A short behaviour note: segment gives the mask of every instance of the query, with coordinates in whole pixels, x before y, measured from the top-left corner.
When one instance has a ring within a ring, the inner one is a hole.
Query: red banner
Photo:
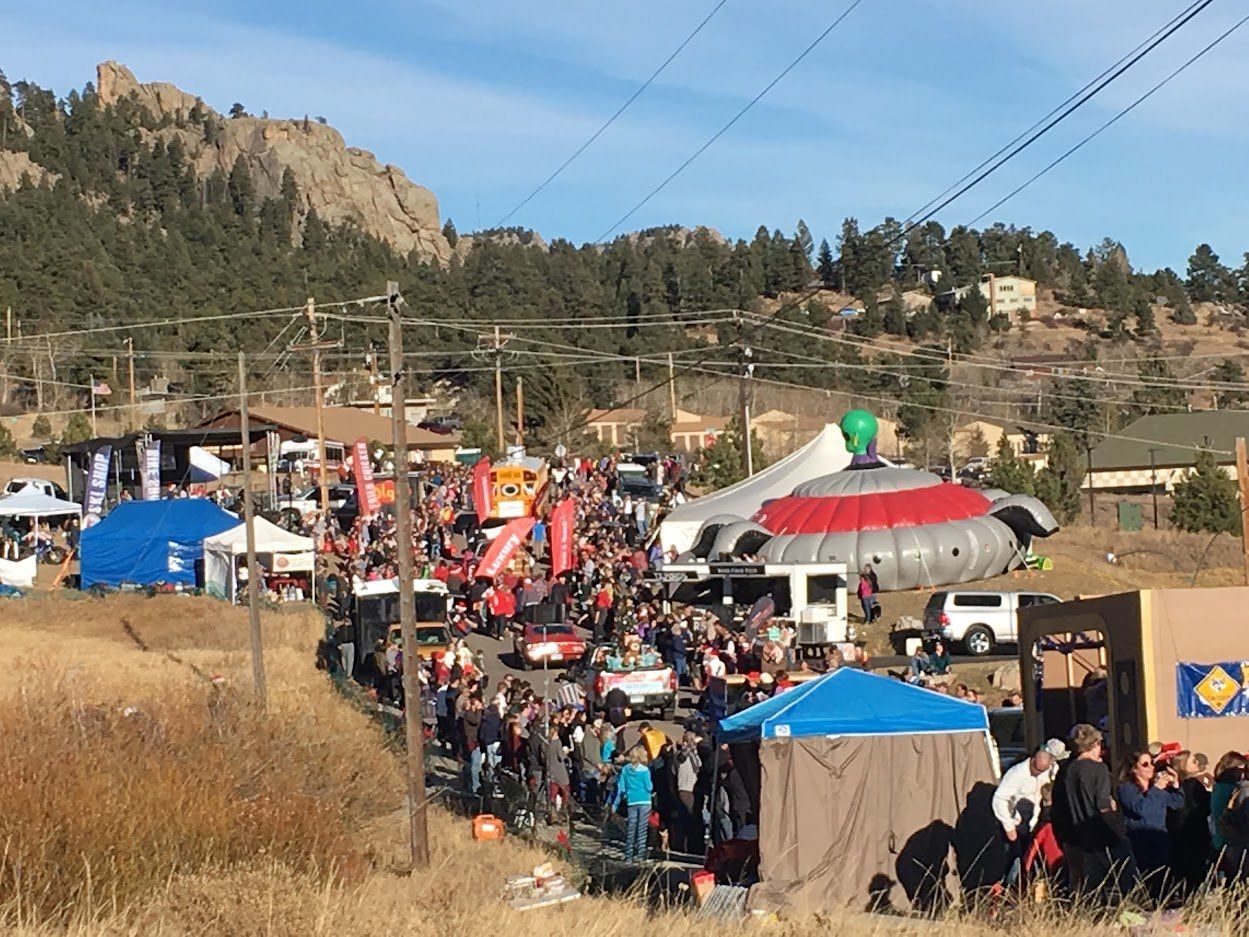
[[[529,535],[537,520],[533,516],[511,520],[491,543],[475,573],[477,578],[495,579],[503,570],[516,552]]]
[[[472,474],[472,493],[475,510],[480,523],[490,516],[492,507],[492,487],[490,474],[491,462],[488,457],[483,457],[474,464]]]
[[[566,498],[555,507],[549,518],[551,575],[556,577],[574,567],[573,545],[575,517],[575,501],[571,498]]]
[[[357,501],[360,514],[366,516],[376,515],[380,511],[381,503],[374,482],[367,438],[361,437],[353,446],[353,466],[357,491]]]

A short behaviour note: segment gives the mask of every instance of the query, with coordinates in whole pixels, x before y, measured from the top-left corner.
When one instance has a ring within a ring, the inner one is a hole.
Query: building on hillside
[[[1075,360],[1070,355],[1060,354],[1037,354],[1011,358],[1010,365],[1018,377],[1025,380],[1042,381],[1055,376],[1063,376],[1077,374],[1096,369],[1098,362],[1090,360]]]
[[[1036,281],[1012,275],[1002,276],[987,273],[982,275],[977,287],[986,300],[990,317],[1001,314],[1015,322],[1023,312],[1035,313],[1037,305]],[[949,308],[965,297],[973,287],[969,285],[945,292],[938,297],[938,304],[944,308]]]
[[[625,407],[607,410],[603,409],[592,409],[588,415],[586,423],[586,431],[597,438],[600,443],[612,447],[630,447],[636,445],[638,434],[647,417],[646,410]]]
[[[393,438],[391,418],[351,407],[323,407],[326,442],[347,449],[361,437],[380,442],[388,448]],[[250,419],[256,423],[271,424],[283,442],[299,437],[310,440],[317,439],[318,429],[316,407],[287,407],[260,405],[249,407]],[[410,456],[417,455],[427,461],[452,461],[460,444],[460,435],[456,433],[441,434],[409,424],[406,428],[407,444]],[[240,420],[238,408],[220,411],[200,426],[206,427],[238,427]]]
[[[725,430],[729,421],[727,417],[702,416],[678,410],[678,420],[672,423],[671,433],[674,452],[695,453],[713,444]]]
[[[909,290],[902,293],[902,301],[907,315],[911,316],[926,311],[933,302],[933,296],[920,290]]]
[[[1034,455],[1040,453],[1051,437],[1046,432],[1029,429],[1010,422],[980,418],[960,425],[955,429],[954,446],[955,452],[967,457],[981,454],[970,450],[977,448],[976,443],[982,438],[987,447],[985,455],[992,457],[997,451],[1000,441],[1004,436],[1016,456]]]
[[[1189,474],[1201,449],[1210,450],[1225,474],[1235,478],[1236,472],[1234,450],[1236,437],[1249,437],[1249,412],[1223,410],[1158,414],[1142,417],[1094,446],[1091,453],[1092,470],[1083,482],[1086,489],[1091,484],[1095,491],[1138,492],[1160,489],[1168,492]]]

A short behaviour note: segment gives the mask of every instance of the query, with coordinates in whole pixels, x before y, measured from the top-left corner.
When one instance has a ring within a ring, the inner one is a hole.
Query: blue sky
[[[273,116],[324,115],[347,138],[432,189],[461,231],[493,225],[589,135],[711,9],[715,0],[672,2],[380,0],[239,3],[54,0],[38,8],[0,0],[0,65],[12,79],[29,78],[63,93],[92,79],[96,62],[111,58],[129,65],[141,81],[170,80],[224,111],[235,101]],[[791,232],[799,216],[830,242],[846,214],[870,225],[887,215],[907,216],[1178,12],[1180,0],[1049,0],[1040,4],[983,0],[865,0],[837,29],[756,108],[628,223],[628,229],[671,222],[711,225],[731,236],[749,237],[760,223]],[[1084,247],[1109,234],[1125,242],[1134,265],[1183,267],[1195,243],[1208,240],[1229,264],[1249,249],[1249,181],[1249,31],[1246,27],[1110,131],[995,214],[992,219],[1047,229]],[[730,0],[699,36],[617,123],[511,222],[580,242],[597,237],[726,121],[840,12],[844,4],[793,0]],[[1245,12],[1226,0],[1210,8],[1042,142],[940,215],[946,226],[965,222],[1120,108]]]

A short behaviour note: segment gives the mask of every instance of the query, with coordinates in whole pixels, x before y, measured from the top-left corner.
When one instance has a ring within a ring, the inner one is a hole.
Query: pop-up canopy
[[[311,590],[315,560],[315,544],[313,539],[292,533],[258,516],[254,521],[255,548],[263,566],[274,574],[298,573],[306,574]],[[247,554],[246,524],[243,523],[208,538],[204,541],[205,587],[210,594],[236,602],[239,585],[236,557]]]
[[[829,674],[776,695],[721,722],[719,737],[725,742],[813,736],[854,736],[989,731],[986,707],[854,668],[841,668]]]
[[[757,816],[761,875],[749,898],[751,908],[805,911],[890,904],[896,908],[935,909],[952,890],[993,879],[984,861],[995,824],[985,808],[996,784],[985,708],[884,676],[843,668],[753,706],[720,724],[719,740],[730,742],[734,766],[749,764],[757,750],[760,776]]]
[[[0,499],[0,516],[21,517],[44,517],[70,515],[82,515],[82,506],[72,501],[62,500],[27,487],[12,495]]]

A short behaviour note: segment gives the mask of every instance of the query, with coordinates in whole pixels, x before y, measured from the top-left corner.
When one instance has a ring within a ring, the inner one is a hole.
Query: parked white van
[[[925,631],[939,634],[948,641],[961,643],[968,654],[975,656],[987,655],[999,644],[1016,644],[1018,639],[1017,609],[1026,607],[1061,603],[1062,599],[1051,594],[1030,592],[967,591],[938,591],[931,597],[925,609],[923,623]]]

